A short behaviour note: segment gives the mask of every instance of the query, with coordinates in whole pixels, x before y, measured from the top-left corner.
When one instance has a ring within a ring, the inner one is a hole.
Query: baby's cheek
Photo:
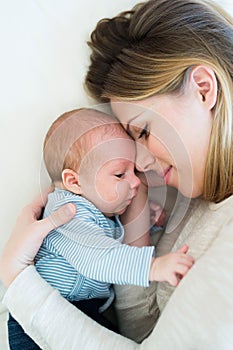
[[[116,184],[112,184],[100,182],[96,182],[96,185],[95,190],[98,197],[98,200],[100,200],[106,203],[111,203],[117,200],[118,198],[118,192]]]
[[[128,196],[130,187],[128,181],[122,181],[118,183],[116,187],[116,192],[118,196],[118,197],[123,199]]]
[[[110,186],[105,184],[105,190],[101,192],[99,190],[99,196],[101,193],[101,199],[106,202],[110,204],[110,203],[119,202],[123,202],[127,197],[128,199],[129,187],[128,182],[126,181],[121,181],[121,182],[113,184]]]

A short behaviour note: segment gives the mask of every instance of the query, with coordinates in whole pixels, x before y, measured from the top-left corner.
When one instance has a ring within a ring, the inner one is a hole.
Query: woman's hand
[[[33,264],[34,258],[38,251],[44,239],[51,230],[67,222],[75,215],[76,209],[74,205],[70,203],[65,205],[48,217],[42,220],[37,220],[40,218],[45,202],[40,194],[30,205],[24,207],[17,220],[11,235],[6,245],[0,258],[0,277],[4,285],[8,287],[18,275],[29,265]],[[47,201],[47,194],[46,199]]]
[[[150,222],[151,226],[155,226],[159,227],[164,225],[165,221],[165,211],[161,206],[161,205],[153,201],[149,201],[150,213]]]

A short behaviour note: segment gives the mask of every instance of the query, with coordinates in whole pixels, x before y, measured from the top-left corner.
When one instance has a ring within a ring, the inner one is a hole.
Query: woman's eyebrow
[[[128,122],[126,126],[126,130],[130,135],[130,124]]]
[[[129,119],[127,124],[129,124],[134,120],[139,117],[143,114],[143,111],[138,114],[134,116]]]
[[[134,120],[141,116],[143,112],[140,112],[140,113],[134,116],[130,119],[128,121],[126,127],[127,132],[130,134],[130,125],[132,122]]]

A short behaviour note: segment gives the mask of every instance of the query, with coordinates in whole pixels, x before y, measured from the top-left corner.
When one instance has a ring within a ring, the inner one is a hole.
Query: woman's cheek
[[[166,162],[169,157],[170,156],[168,150],[162,143],[163,142],[158,141],[156,138],[152,138],[151,142],[148,143],[148,149],[153,156],[157,159],[159,159]]]

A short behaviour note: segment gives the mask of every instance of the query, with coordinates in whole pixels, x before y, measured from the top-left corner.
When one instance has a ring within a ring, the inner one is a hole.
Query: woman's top
[[[184,244],[188,244],[189,248],[188,253],[197,261],[202,257],[212,244],[215,239],[219,236],[221,231],[225,229],[229,231],[229,226],[233,219],[233,196],[232,196],[217,204],[197,199],[191,201],[185,219],[170,233],[164,235],[166,236],[171,235],[177,238],[174,245],[172,246],[171,251],[175,251]],[[162,311],[174,290],[175,288],[165,283],[159,283],[157,290],[157,300],[160,310]],[[183,198],[180,203],[180,208],[185,208],[185,203],[187,199]],[[158,246],[157,252],[160,256],[163,253]],[[160,242],[163,244],[163,250],[165,246],[164,242]]]

